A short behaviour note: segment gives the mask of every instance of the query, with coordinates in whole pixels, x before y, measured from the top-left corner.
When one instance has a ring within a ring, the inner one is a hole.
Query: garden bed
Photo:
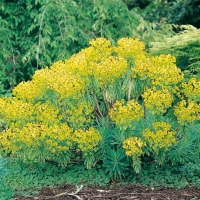
[[[42,189],[34,196],[30,197],[16,196],[17,200],[26,200],[30,199],[39,200],[53,199],[60,200],[70,200],[74,199],[85,200],[96,200],[100,199],[111,200],[119,200],[123,199],[124,200],[128,199],[141,200],[161,200],[165,199],[172,200],[195,200],[200,199],[200,189],[193,187],[188,187],[180,189],[170,188],[159,187],[153,188],[128,184],[123,185],[113,184],[106,187],[90,186],[84,186],[78,189],[71,185],[67,184],[63,184],[58,186],[54,188],[46,187]]]

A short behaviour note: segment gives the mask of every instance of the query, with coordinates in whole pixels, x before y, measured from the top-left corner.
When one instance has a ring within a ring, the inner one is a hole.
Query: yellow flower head
[[[111,46],[111,42],[108,40],[104,38],[98,38],[96,39],[92,39],[89,43],[90,45],[98,49],[105,49],[110,47]]]
[[[116,122],[116,123],[120,128],[124,128],[125,129],[131,125],[129,124],[133,121],[137,121],[141,119],[144,115],[144,112],[141,105],[139,104],[134,100],[132,100],[128,101],[126,105],[124,100],[120,100],[122,101],[116,101],[116,103],[112,106],[114,107],[109,110],[109,115],[112,120]]]
[[[175,137],[176,133],[175,131],[170,131],[171,127],[171,125],[165,122],[156,122],[152,124],[153,128],[153,130],[148,129],[148,128],[143,131],[142,134],[142,135],[147,142],[149,142],[150,147],[156,152],[158,152],[159,149],[163,149],[167,150],[170,146],[175,145],[177,142]]]
[[[79,129],[84,127],[86,123],[91,123],[93,119],[92,120],[93,115],[92,115],[94,108],[89,102],[82,100],[77,102],[75,103],[77,104],[73,103],[68,103],[68,109],[66,110],[67,120],[74,129]]]
[[[54,153],[59,153],[62,151],[70,150],[68,149],[71,148],[72,144],[72,132],[73,130],[65,124],[56,125],[58,124],[56,124],[52,126],[48,126],[44,124],[40,123],[27,123],[22,129],[16,128],[10,128],[5,131],[1,133],[0,140],[0,144],[3,148],[5,150],[9,151],[13,153],[17,153],[17,151],[21,149],[22,146],[26,146],[28,148],[35,148],[36,152],[38,150],[36,149],[41,147],[47,149],[52,152],[52,149],[54,149]]]
[[[117,41],[117,47],[114,48],[114,50],[117,54],[119,56],[127,58],[135,58],[137,55],[144,54],[144,51],[145,47],[144,43],[139,40],[140,39],[126,38],[122,38]]]
[[[37,98],[42,96],[44,92],[45,88],[46,87],[40,87],[42,86],[38,87],[39,86],[35,84],[35,83],[31,81],[26,81],[28,82],[22,82],[20,83],[13,89],[12,94],[16,97],[22,99],[27,99],[31,101]]]
[[[64,63],[59,61],[53,64],[55,65],[51,66],[51,69],[44,69],[36,71],[36,72],[33,77],[33,82],[39,87],[45,85],[47,91],[49,89],[58,93],[61,97],[61,99],[67,98],[75,95],[80,92],[84,91],[85,87],[84,81],[82,80],[81,76],[72,72],[66,67]]]
[[[134,78],[139,77],[141,80],[148,79],[150,80],[152,84],[157,85],[162,87],[167,86],[175,85],[180,82],[183,78],[183,74],[179,68],[175,65],[175,57],[174,57],[170,55],[163,55],[151,57],[143,55],[137,58],[136,58],[134,67],[132,67],[133,75]]]
[[[143,154],[142,147],[146,146],[146,143],[141,140],[140,138],[135,137],[131,137],[127,139],[123,142],[123,147],[126,151],[126,155],[128,156],[132,156],[131,157],[138,155],[136,156]]]
[[[32,119],[31,115],[32,117],[34,110],[34,106],[33,104],[29,102],[25,102],[16,98],[17,97],[11,98],[12,97],[9,97],[5,98],[1,98],[0,101],[0,114],[3,119],[9,124],[12,122],[17,121],[31,121]]]
[[[186,83],[187,82],[183,82],[181,86],[182,86],[182,90],[181,90],[190,101],[192,100],[195,101],[200,101],[200,81],[198,81],[194,78],[192,78]]]
[[[147,109],[148,109],[153,113],[161,113],[166,112],[166,109],[170,107],[172,104],[173,98],[172,98],[170,93],[167,89],[157,90],[155,89],[157,88],[152,88],[154,89],[147,89],[142,96],[144,98],[144,102]]]
[[[100,86],[108,84],[113,82],[117,79],[115,78],[120,78],[125,76],[128,66],[128,65],[125,59],[121,57],[115,57],[111,56],[104,59],[99,63],[94,63],[93,66],[94,70],[93,71],[93,75],[95,79],[99,84]]]
[[[98,131],[98,130],[92,127],[91,127],[87,130],[81,130],[83,129],[75,130],[72,140],[77,143],[80,150],[84,152],[91,151],[96,151],[96,148],[99,142],[100,141],[102,140],[102,136],[101,135]]]
[[[192,101],[187,104],[185,100],[183,100],[179,102],[174,108],[174,113],[177,118],[178,122],[183,125],[186,124],[187,124],[196,120],[200,120],[200,105],[196,103],[193,101]]]

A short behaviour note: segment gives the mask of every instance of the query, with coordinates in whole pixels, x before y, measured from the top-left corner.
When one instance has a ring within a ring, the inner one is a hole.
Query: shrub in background
[[[200,78],[200,44],[199,39],[200,29],[196,29],[196,28],[190,25],[186,26],[180,26],[185,30],[175,36],[174,36],[170,38],[166,38],[161,42],[152,42],[150,46],[151,46],[149,50],[152,55],[169,54],[176,56],[176,61],[177,65],[185,74],[187,78],[194,77],[198,79]]]
[[[200,9],[200,5],[198,1],[194,0],[153,0],[151,1],[145,0],[140,2],[142,2],[143,3],[138,3],[141,9],[139,9],[143,17],[149,21],[154,22],[163,22],[171,24],[175,24],[184,25],[190,24],[199,28],[199,19],[200,15],[199,13]],[[137,4],[137,0],[132,1],[136,4]],[[127,0],[123,0],[128,3],[130,2]]]
[[[91,39],[99,37],[105,37],[109,39],[113,42],[122,37],[141,37],[141,39],[150,41],[153,36],[154,40],[159,37],[163,38],[162,33],[166,36],[172,34],[171,27],[165,26],[164,31],[160,30],[157,32],[155,26],[145,21],[140,15],[135,12],[130,12],[122,0],[94,0],[89,0],[45,1],[41,0],[35,1],[31,0],[27,1],[24,0],[8,2],[3,0],[0,4],[1,15],[0,22],[0,42],[2,45],[2,50],[0,53],[0,63],[1,67],[0,76],[2,87],[1,93],[11,93],[12,89],[20,82],[30,80],[36,69],[40,69],[52,65],[55,61],[69,58],[72,54],[77,52],[86,47]]]
[[[145,44],[137,39],[127,38],[122,38],[117,41],[117,45],[111,45],[110,41],[102,38],[90,41],[90,46],[82,50],[65,61],[58,61],[50,67],[36,71],[31,81],[22,82],[12,90],[13,97],[5,97],[0,99],[0,115],[4,125],[0,135],[1,152],[5,155],[9,154],[27,163],[51,161],[57,162],[62,165],[66,165],[71,162],[84,162],[88,169],[94,166],[98,163],[102,163],[108,173],[116,178],[124,176],[124,173],[131,165],[138,174],[144,162],[154,161],[160,164],[167,162],[175,163],[199,160],[199,127],[200,105],[198,104],[200,96],[199,92],[200,82],[194,78],[188,81],[184,79],[184,75],[175,63],[175,57],[169,55],[151,56],[145,52]]]

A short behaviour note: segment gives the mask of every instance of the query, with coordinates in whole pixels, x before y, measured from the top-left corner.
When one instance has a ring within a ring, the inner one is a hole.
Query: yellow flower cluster
[[[200,105],[196,103],[193,101],[191,101],[187,104],[185,100],[183,100],[179,102],[174,108],[174,113],[177,118],[178,122],[183,125],[188,124],[186,123],[192,122],[196,120],[200,120]]]
[[[73,136],[73,141],[77,143],[80,150],[84,152],[91,151],[95,151],[97,146],[98,146],[99,141],[103,140],[101,135],[98,131],[98,130],[92,127],[91,126],[88,130],[84,130],[80,129],[79,130],[75,130]]]
[[[187,82],[189,83],[182,83],[182,90],[181,90],[185,95],[188,99],[189,100],[200,101],[200,81],[198,81],[194,78],[192,78]]]
[[[17,145],[18,141],[15,139],[16,137],[20,132],[20,129],[19,128],[15,128],[13,129],[9,129],[5,130],[0,133],[0,152],[2,151],[6,153],[10,153],[10,151],[13,155],[14,154],[22,148],[22,146],[18,144]]]
[[[144,51],[145,47],[144,43],[139,40],[140,39],[126,38],[122,38],[117,41],[117,47],[115,47],[113,48],[114,52],[116,52],[118,56],[126,58],[135,58],[137,55],[144,54]]]
[[[91,46],[87,48],[82,50],[79,54],[83,56],[84,56],[85,60],[87,61],[88,65],[88,67],[90,63],[97,62],[97,63],[101,61],[102,59],[108,57],[112,55],[113,48],[110,41],[104,38],[98,38],[90,41],[90,44]]]
[[[52,66],[51,69],[46,68],[46,69],[37,70],[33,76],[33,80],[32,81],[24,82],[21,83],[13,89],[13,96],[14,94],[17,98],[24,99],[33,100],[37,98],[38,97],[40,97],[49,89],[56,92],[60,95],[62,99],[65,98],[70,97],[77,94],[79,92],[83,91],[85,88],[85,84],[84,82],[79,75],[76,75],[68,70],[65,66],[61,61],[59,61]]]
[[[173,98],[172,98],[170,93],[167,89],[157,90],[155,89],[157,88],[153,88],[151,89],[147,89],[142,96],[144,98],[144,102],[147,109],[148,109],[153,113],[161,113],[166,112],[166,109],[170,107],[172,104]]]
[[[49,126],[49,130],[46,135],[47,140],[44,141],[46,148],[53,153],[61,153],[67,151],[69,151],[73,144],[73,138],[72,140],[73,134],[73,130],[65,123],[63,124],[59,124],[61,125],[55,124],[54,126],[50,127]],[[41,140],[40,142],[41,144],[43,140]]]
[[[123,142],[123,147],[126,151],[126,155],[132,157],[137,156],[141,156],[139,155],[143,154],[142,147],[146,146],[146,143],[141,140],[140,138],[135,137],[131,137],[127,139]]]
[[[6,97],[8,98],[0,98],[0,115],[2,119],[4,119],[5,122],[9,124],[16,121],[31,121],[35,119],[32,116],[35,109],[33,104],[32,103],[24,102],[16,98],[12,98]]]
[[[90,47],[83,50],[77,54],[75,54],[70,58],[64,61],[64,62],[66,69],[67,69],[75,74],[80,74],[84,79],[89,77],[91,76],[93,72],[93,68],[90,65],[91,59],[94,59],[95,55],[96,57],[97,52],[98,51],[91,47]],[[91,58],[87,58],[87,56],[91,56]],[[86,51],[88,52],[85,52]],[[87,82],[86,83],[87,85]]]
[[[38,85],[37,85],[32,81],[28,81],[26,82],[22,82],[20,83],[13,89],[12,94],[17,97],[21,99],[27,99],[31,101],[32,101],[37,98],[42,96],[44,92],[45,88],[46,87],[38,87]]]
[[[53,153],[55,152],[58,153],[64,151],[66,151],[70,149],[72,145],[72,129],[65,124],[55,125],[49,127],[44,124],[40,123],[27,123],[22,129],[16,128],[10,128],[2,132],[0,136],[0,146],[2,146],[5,151],[12,152],[13,154],[17,153],[17,151],[21,149],[22,146],[26,145],[27,149],[28,148],[32,147],[33,149],[34,147],[37,152],[37,148],[42,147],[49,151]]]
[[[39,83],[37,84],[42,84],[40,83],[45,82],[47,86],[47,90],[48,89],[52,90],[60,94],[61,98],[61,99],[66,98],[73,96],[82,91],[84,91],[85,87],[85,84],[80,75],[76,74],[75,74],[68,69],[63,62],[59,61],[59,62],[54,63],[48,71],[40,70],[34,74],[33,79],[33,81]]]
[[[34,99],[41,98],[46,91],[48,87],[47,86],[48,75],[50,70],[48,68],[44,68],[46,69],[37,70],[33,76],[33,80],[32,81],[22,82],[20,83],[13,89],[12,94],[16,97],[20,99],[25,99],[29,101],[33,101]],[[36,79],[34,77],[41,77]]]
[[[32,78],[32,81],[36,86],[37,84],[38,88],[44,88],[45,90],[50,88],[49,87],[48,77],[51,76],[51,71],[50,69],[46,67],[46,68],[38,70],[36,70]],[[55,79],[54,81],[56,81]]]
[[[177,142],[175,137],[176,133],[175,131],[170,131],[171,127],[171,125],[165,122],[156,122],[152,124],[153,128],[153,131],[152,131],[148,128],[143,131],[142,134],[142,135],[147,142],[149,142],[150,147],[156,152],[158,152],[159,149],[163,149],[167,150],[170,146],[175,145]]]
[[[85,125],[91,123],[93,121],[92,116],[93,118],[92,112],[93,114],[94,107],[88,102],[83,100],[75,103],[77,104],[68,102],[70,103],[67,104],[68,108],[66,111],[67,119],[67,120],[74,129],[77,129],[85,127]]]
[[[115,78],[120,78],[125,76],[128,66],[128,65],[125,59],[121,57],[115,57],[111,56],[104,59],[99,63],[93,63],[93,76],[100,86],[108,84],[115,81],[117,79]]]
[[[45,124],[51,126],[49,125],[55,124],[59,124],[62,119],[64,118],[64,114],[61,114],[59,108],[56,107],[51,104],[48,101],[44,103],[38,103],[34,105],[35,110],[34,108],[33,116],[36,117],[33,119],[37,122],[41,123],[41,122]]]
[[[95,39],[92,39],[89,43],[90,45],[97,49],[99,49],[103,51],[108,48],[111,47],[111,42],[108,40],[104,38],[99,38]]]
[[[59,109],[52,105],[47,101],[46,103],[40,103],[34,104],[30,102],[25,102],[16,98],[0,98],[0,115],[9,126],[15,127],[20,126],[20,127],[24,125],[29,122],[40,122],[44,123],[48,125],[59,123],[62,118],[63,120],[63,115],[59,113]]]
[[[180,69],[175,65],[175,57],[174,57],[170,55],[163,55],[151,57],[149,56],[142,55],[136,58],[134,67],[132,67],[133,75],[134,78],[139,77],[141,80],[150,79],[152,84],[157,85],[162,87],[166,86],[175,85],[180,82],[183,78],[184,76]]]
[[[109,115],[112,120],[116,122],[116,123],[120,128],[125,129],[131,126],[131,122],[140,120],[144,115],[144,112],[141,105],[139,104],[134,100],[132,100],[128,101],[126,105],[124,100],[120,100],[122,101],[116,101],[116,103],[112,106],[114,107],[109,110]]]
[[[100,39],[93,40],[89,43],[93,46],[87,48],[83,50],[79,53],[73,56],[68,60],[66,61],[66,65],[70,66],[70,67],[73,71],[74,72],[78,72],[81,76],[85,77],[85,84],[88,84],[88,77],[94,77],[95,80],[100,86],[105,85],[111,83],[117,78],[123,77],[127,71],[128,65],[127,61],[122,57],[120,57],[112,56],[112,47],[110,47],[110,41],[106,40],[103,38],[98,38]]]
[[[33,76],[33,77],[32,81],[24,82],[21,83],[13,89],[13,96],[14,94],[17,98],[24,99],[33,100],[38,97],[41,97],[47,90],[51,90],[56,92],[60,95],[62,99],[70,97],[82,91],[84,91],[85,87],[85,82],[84,82],[79,74],[75,74],[71,68],[67,67],[65,63],[61,61],[58,61],[52,65],[50,69],[46,68],[45,69],[37,70]]]

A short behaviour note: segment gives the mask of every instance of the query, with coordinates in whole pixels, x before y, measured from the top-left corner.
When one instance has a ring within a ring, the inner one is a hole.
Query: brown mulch
[[[116,184],[105,187],[85,186],[77,188],[71,185],[65,184],[54,188],[46,187],[41,190],[33,197],[24,197],[16,196],[15,198],[19,200],[77,200],[200,200],[200,189],[192,187],[187,187],[183,189],[166,188],[160,187],[153,188],[128,184],[124,185],[118,185]]]

